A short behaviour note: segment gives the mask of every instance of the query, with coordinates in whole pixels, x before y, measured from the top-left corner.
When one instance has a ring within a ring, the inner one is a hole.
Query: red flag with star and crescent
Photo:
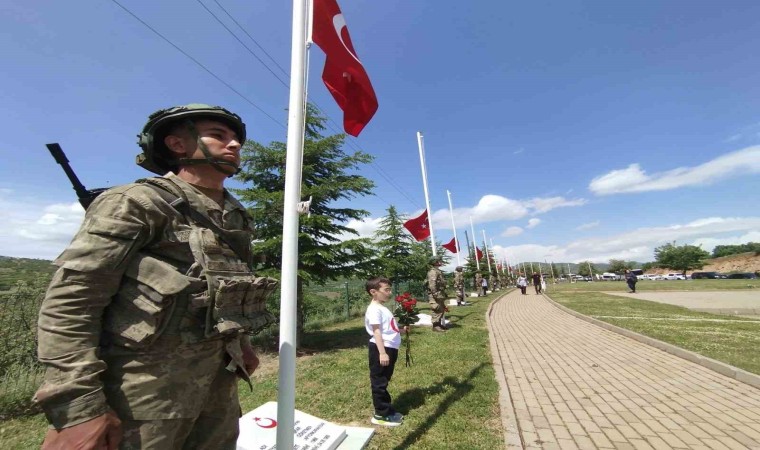
[[[367,73],[357,55],[350,38],[346,23],[336,0],[313,0],[313,23],[312,40],[326,53],[326,59],[322,77],[324,83],[344,113],[344,129],[349,135],[357,136],[371,119],[378,108],[377,98]]]
[[[424,210],[420,216],[407,220],[403,225],[412,235],[417,241],[421,241],[428,238],[430,235],[430,230],[427,210]]]
[[[476,246],[476,259],[480,260],[481,259],[483,258],[483,254],[481,250]]]
[[[450,242],[446,244],[443,244],[442,247],[448,250],[452,253],[458,253],[458,251],[455,238],[452,238]]]

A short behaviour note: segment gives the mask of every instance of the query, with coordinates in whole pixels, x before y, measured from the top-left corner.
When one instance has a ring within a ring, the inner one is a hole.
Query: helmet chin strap
[[[218,171],[223,173],[229,178],[239,173],[242,169],[234,163],[213,157],[205,143],[201,140],[200,136],[191,120],[186,120],[188,128],[195,138],[198,146],[206,158],[180,158],[176,160],[176,165],[194,165],[209,164]]]

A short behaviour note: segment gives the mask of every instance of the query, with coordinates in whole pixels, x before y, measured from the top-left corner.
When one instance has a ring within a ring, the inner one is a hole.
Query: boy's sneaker
[[[386,416],[374,415],[371,419],[371,424],[393,427],[401,425],[403,421],[403,416],[399,413],[395,413],[392,415]]]

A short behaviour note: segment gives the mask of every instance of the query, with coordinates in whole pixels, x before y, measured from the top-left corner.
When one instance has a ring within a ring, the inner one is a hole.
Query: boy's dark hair
[[[374,289],[378,290],[382,284],[386,284],[391,286],[391,282],[389,279],[382,277],[375,277],[370,279],[366,283],[366,292],[370,295],[370,290]]]

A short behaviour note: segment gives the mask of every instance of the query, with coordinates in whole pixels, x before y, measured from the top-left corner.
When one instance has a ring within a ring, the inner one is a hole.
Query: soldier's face
[[[210,120],[196,120],[195,125],[199,137],[206,146],[213,157],[233,163],[237,166],[240,164],[240,151],[242,146],[236,133],[224,123]],[[196,146],[194,153],[189,157],[193,158],[203,158],[204,156],[201,150]]]

